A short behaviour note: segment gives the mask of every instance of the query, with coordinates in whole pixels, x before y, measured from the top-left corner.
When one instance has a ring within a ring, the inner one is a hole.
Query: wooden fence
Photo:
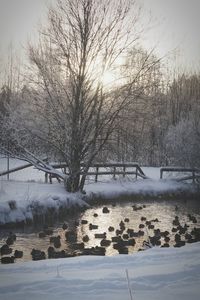
[[[128,175],[135,175],[136,179],[139,177],[143,178],[147,178],[146,176],[139,165],[140,164],[134,163],[96,163],[92,164],[87,173],[87,176],[94,176],[94,179],[96,183],[98,181],[98,177],[104,175],[113,175],[113,178],[116,178],[117,175],[121,175],[124,177]],[[28,163],[5,171],[0,172],[0,176],[8,175],[15,172],[25,169],[32,166],[32,164]],[[64,174],[69,174],[68,170],[68,166],[64,163],[55,163],[50,165],[56,169],[63,169]],[[48,180],[51,184],[52,183],[52,179],[55,178],[60,182],[62,180],[56,176],[48,173],[45,173],[45,181],[47,184]],[[84,164],[81,164],[81,167],[84,167]],[[80,175],[83,175],[83,172],[80,172]]]
[[[124,177],[128,175],[135,175],[136,180],[139,177],[146,179],[147,177],[142,170],[138,163],[93,163],[87,172],[87,176],[93,176],[96,183],[98,180],[99,176],[108,175],[112,175],[115,179],[117,175],[121,175]],[[163,179],[164,172],[172,172],[183,173],[183,174],[187,173],[191,173],[190,175],[180,178],[176,178],[177,181],[192,180],[194,183],[196,180],[200,180],[200,169],[194,168],[172,167],[161,167],[160,170],[160,179]],[[0,172],[0,176],[8,175],[15,172],[25,169],[32,166],[32,164],[28,163],[21,166],[10,169],[9,170]],[[64,163],[55,163],[50,165],[56,169],[63,169],[64,174],[69,174],[68,170],[68,166]],[[45,182],[49,182],[52,183],[52,178],[56,178],[60,183],[61,179],[49,173],[45,173]],[[84,164],[81,164],[81,167],[84,167]],[[80,172],[80,175],[83,175],[83,172]]]
[[[32,164],[28,163],[27,164],[16,167],[5,171],[0,172],[0,176],[2,176],[10,174],[24,169],[28,168],[32,166]]]
[[[200,178],[200,170],[196,168],[191,168],[175,167],[164,167],[160,168],[160,179],[164,178],[163,177],[163,173],[166,172],[176,172],[185,174],[186,173],[191,173],[191,175],[182,177],[183,178],[179,178],[175,179],[178,181],[191,180],[194,182],[195,182],[195,180]]]
[[[96,183],[98,181],[98,177],[104,175],[112,175],[114,179],[115,179],[117,175],[121,175],[124,177],[128,175],[135,175],[136,180],[139,176],[140,177],[144,179],[148,178],[146,176],[139,165],[140,164],[134,163],[95,163],[90,166],[88,173],[87,171],[87,176],[94,176],[94,179]],[[68,175],[69,174],[67,165],[63,163],[59,164],[60,163],[56,164],[52,164],[53,167],[57,169],[63,169],[64,173]],[[52,178],[57,178],[58,182],[60,180],[54,175],[49,174],[49,176],[46,172],[45,177],[45,182],[47,183],[49,178],[49,182],[52,183]],[[83,172],[80,172],[80,175],[83,175]],[[84,164],[82,164],[81,167],[84,167]]]

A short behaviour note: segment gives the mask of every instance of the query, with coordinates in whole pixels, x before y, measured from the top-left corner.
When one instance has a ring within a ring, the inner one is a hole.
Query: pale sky
[[[42,20],[45,16],[47,9],[45,5],[54,0],[0,0],[0,51],[6,52],[5,51],[11,40],[16,47],[20,47],[21,44],[25,44],[27,39],[37,32],[39,20]]]
[[[152,14],[152,19],[154,19],[155,25],[152,30],[147,33],[146,38],[145,44],[153,46],[157,44],[157,50],[160,55],[165,55],[169,51],[175,48],[179,47],[180,58],[178,62],[180,66],[184,67],[197,69],[200,70],[200,32],[199,34],[200,26],[200,0],[141,0],[144,4],[145,10],[151,10]]]
[[[135,0],[143,4],[144,10],[142,14],[144,21],[150,10],[151,12],[153,23],[151,30],[147,31],[142,42],[144,46],[151,48],[156,46],[156,50],[159,55],[163,56],[176,47],[180,47],[180,59],[178,59],[179,65],[184,68],[189,66],[200,70],[200,35],[199,31],[200,27],[200,0]],[[8,45],[12,42],[14,48],[21,51],[21,47],[26,45],[27,39],[36,36],[39,21],[45,20],[45,14],[47,11],[47,4],[56,2],[54,0],[0,0],[0,62],[4,59],[8,50]]]

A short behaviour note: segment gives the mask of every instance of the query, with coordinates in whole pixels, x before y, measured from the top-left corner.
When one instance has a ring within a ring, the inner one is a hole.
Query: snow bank
[[[118,197],[121,195],[126,195],[157,196],[166,193],[170,196],[170,193],[175,193],[187,191],[194,192],[194,191],[191,185],[182,183],[172,180],[166,180],[140,179],[136,181],[132,181],[124,179],[119,180],[112,180],[108,183],[103,182],[101,183],[94,183],[86,186],[85,190],[90,197],[96,196],[94,197],[107,198],[105,199]]]
[[[76,194],[70,194],[65,191],[63,185],[59,184],[52,184],[32,183],[9,181],[0,181],[0,223],[1,225],[9,223],[20,222],[25,222],[32,221],[35,216],[39,217],[48,213],[48,212],[52,212],[56,216],[61,208],[70,209],[74,207],[84,207],[88,206],[84,200],[83,201],[83,196],[78,193]]]
[[[109,257],[94,257],[90,256],[51,260],[32,262],[10,265],[0,265],[0,293],[3,300],[17,300],[26,299],[37,300],[42,299],[55,300],[64,300],[68,299],[73,300],[130,300],[126,271],[128,272],[130,287],[134,300],[199,300],[200,288],[200,243],[196,243],[180,248],[154,248],[131,255],[120,255]]]

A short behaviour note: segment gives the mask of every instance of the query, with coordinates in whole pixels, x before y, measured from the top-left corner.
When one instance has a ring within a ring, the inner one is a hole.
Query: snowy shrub
[[[188,167],[200,167],[200,123],[192,115],[187,119],[183,119],[176,125],[169,128],[167,133],[165,137],[166,149],[166,154],[168,158],[170,165],[174,165]]]

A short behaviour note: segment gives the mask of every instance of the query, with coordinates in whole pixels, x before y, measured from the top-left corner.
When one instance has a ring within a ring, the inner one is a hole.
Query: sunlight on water
[[[88,230],[88,225],[83,225],[79,226],[78,231],[80,240],[83,235],[87,234],[91,240],[85,245],[89,247],[94,246],[100,246],[101,239],[95,239],[95,233],[102,233],[106,232],[106,238],[110,239],[115,236],[115,232],[109,232],[107,227],[112,226],[116,229],[120,229],[119,223],[127,218],[129,219],[129,222],[125,222],[126,229],[130,228],[137,232],[140,229],[138,225],[146,223],[141,221],[141,217],[145,217],[149,221],[157,218],[160,222],[152,222],[154,229],[159,229],[162,231],[166,230],[171,231],[173,227],[172,223],[175,216],[179,217],[181,225],[187,224],[192,229],[195,225],[196,227],[200,225],[200,207],[195,208],[195,203],[189,205],[184,202],[184,205],[179,203],[176,207],[173,201],[173,204],[167,201],[159,203],[155,202],[150,203],[152,204],[144,203],[145,207],[140,210],[133,211],[133,202],[126,205],[119,205],[115,206],[107,205],[110,212],[106,214],[102,212],[102,207],[89,209],[82,215],[82,219],[88,220],[88,223],[96,224],[99,226],[98,229]],[[145,224],[144,232],[144,236],[136,238],[136,245],[133,247],[129,246],[129,253],[137,251],[141,248],[144,240],[148,240],[148,235],[153,237],[154,230],[149,228]],[[114,248],[113,250],[113,245],[106,248],[106,255],[113,255],[118,253]],[[197,224],[193,224],[188,218],[188,213],[194,214],[197,219]],[[174,234],[170,233],[170,244],[173,245],[174,243]],[[98,217],[94,217],[94,213],[98,213]],[[137,207],[141,207],[143,205],[138,204]],[[124,233],[127,231],[125,229]]]

